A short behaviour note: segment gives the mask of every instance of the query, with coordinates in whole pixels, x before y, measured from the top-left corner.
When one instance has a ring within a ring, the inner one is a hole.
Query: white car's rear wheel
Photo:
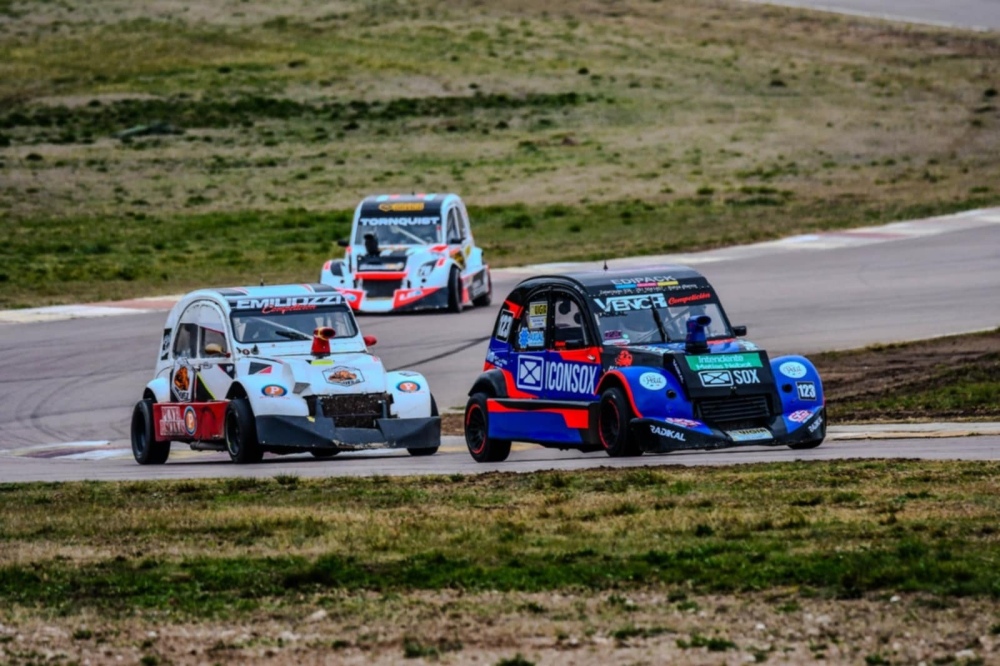
[[[131,442],[134,458],[140,464],[144,465],[165,463],[169,456],[171,445],[169,441],[160,442],[155,440],[152,401],[150,400],[141,400],[134,406],[131,423]]]

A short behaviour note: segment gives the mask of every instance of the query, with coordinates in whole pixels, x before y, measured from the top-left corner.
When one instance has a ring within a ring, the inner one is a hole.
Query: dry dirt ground
[[[296,617],[288,611],[247,621],[178,623],[135,618],[113,623],[95,616],[0,624],[0,659],[3,663],[156,664],[507,664],[574,664],[587,665],[792,663],[859,664],[1000,664],[1000,614],[995,600],[949,600],[903,595],[844,601],[799,598],[795,593],[692,597],[679,602],[661,591],[580,596],[569,594],[476,594],[448,591],[364,599],[328,598],[303,607]]]

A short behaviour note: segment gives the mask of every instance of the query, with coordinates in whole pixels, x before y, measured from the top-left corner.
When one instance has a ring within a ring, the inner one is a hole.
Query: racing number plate
[[[751,428],[745,429],[726,431],[726,433],[734,441],[740,442],[747,441],[770,440],[774,438],[767,428]]]

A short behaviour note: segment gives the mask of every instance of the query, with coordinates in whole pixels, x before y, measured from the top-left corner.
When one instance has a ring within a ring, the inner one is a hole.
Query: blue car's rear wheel
[[[478,462],[500,462],[505,460],[509,455],[511,447],[511,440],[499,440],[489,437],[489,418],[487,408],[487,396],[483,393],[475,393],[470,398],[465,409],[464,429],[466,442],[471,455]]]

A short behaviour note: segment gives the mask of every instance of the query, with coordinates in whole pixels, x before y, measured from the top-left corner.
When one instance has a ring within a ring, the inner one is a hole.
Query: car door
[[[453,205],[447,210],[446,240],[449,254],[460,268],[463,276],[466,272],[467,259],[470,249],[470,239],[466,231],[468,225],[463,225],[463,221],[457,205]]]
[[[546,369],[544,399],[590,403],[596,399],[596,389],[601,373],[600,351],[592,327],[586,316],[587,311],[578,297],[567,290],[557,289],[550,292],[550,329],[546,337],[545,361]]]
[[[235,373],[235,367],[232,356],[232,346],[225,317],[222,311],[216,304],[209,301],[203,301],[198,309],[193,313],[198,332],[196,400],[201,401],[221,400],[227,395]]]
[[[204,402],[224,398],[232,381],[235,367],[231,357],[231,346],[224,316],[218,306],[208,300],[198,300],[189,305],[180,316],[172,347],[171,391],[173,400],[177,402]]]
[[[546,391],[544,381],[545,359],[547,339],[549,303],[549,289],[544,289],[532,293],[525,301],[525,305],[520,317],[512,324],[508,339],[512,353],[514,383],[517,397],[532,399],[546,399]]]

